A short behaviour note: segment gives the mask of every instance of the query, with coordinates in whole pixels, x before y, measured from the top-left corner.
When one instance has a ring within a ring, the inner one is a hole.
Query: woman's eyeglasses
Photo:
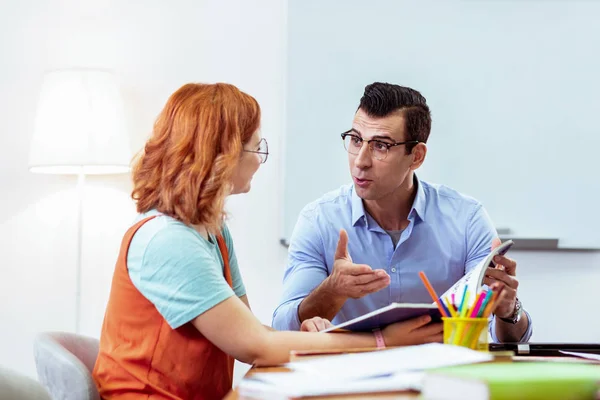
[[[259,142],[255,150],[253,150],[243,149],[244,152],[247,152],[259,154],[259,155],[261,159],[261,163],[264,164],[267,160],[269,154],[268,149],[268,144],[266,140],[267,139],[262,138]]]

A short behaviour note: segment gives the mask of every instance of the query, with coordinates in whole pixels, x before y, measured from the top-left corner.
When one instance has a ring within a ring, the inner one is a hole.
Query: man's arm
[[[347,299],[348,298],[336,294],[330,284],[329,278],[326,278],[321,284],[310,293],[307,297],[303,299],[298,308],[298,315],[301,322],[307,319],[318,316],[330,320],[334,318],[340,310]]]
[[[353,263],[347,251],[348,235],[343,229],[340,233],[340,239],[336,250],[334,264],[331,275],[328,274],[323,243],[318,227],[313,221],[309,212],[303,211],[295,228],[291,239],[288,258],[288,265],[284,275],[283,290],[283,299],[279,307],[275,311],[272,324],[275,329],[282,330],[299,330],[303,321],[313,317],[332,319],[340,310],[347,298],[359,298],[369,293],[377,291],[389,285],[390,279],[386,272],[382,270],[373,270],[367,265]]]
[[[390,276],[383,270],[372,270],[368,265],[360,264],[354,264],[348,252],[348,234],[342,229],[336,250],[332,274],[328,277],[300,303],[298,314],[301,321],[314,317],[320,317],[331,320],[340,310],[348,298],[360,298],[370,293],[378,291],[390,284]]]
[[[496,256],[494,260],[497,264],[496,268],[488,268],[484,282],[492,287],[498,287],[503,286],[503,290],[501,295],[498,300],[494,313],[495,326],[494,330],[497,340],[501,342],[521,342],[526,336],[528,340],[531,335],[531,326],[529,314],[517,306],[517,290],[519,283],[516,277],[516,271],[517,263],[513,260],[504,256]],[[510,320],[505,322],[502,318]]]
[[[520,342],[527,341],[531,335],[531,323],[529,319],[529,314],[523,310],[520,320],[515,324],[503,321],[499,318],[495,318],[494,322],[495,327],[494,331],[498,342]]]
[[[515,324],[504,322],[497,317],[507,317],[512,315],[516,301],[518,282],[516,275],[516,262],[509,258],[500,256],[495,260],[498,265],[498,269],[488,268],[484,282],[489,286],[495,283],[504,285],[505,289],[490,323],[490,333],[494,342],[521,341],[528,341],[532,333],[532,323],[530,315],[523,310],[520,320]],[[467,257],[465,273],[469,271],[491,252],[493,246],[500,245],[497,233],[485,209],[479,204],[474,210],[467,229]]]
[[[298,311],[300,303],[317,287],[326,279],[328,275],[322,238],[314,218],[314,211],[310,209],[304,209],[300,214],[291,237],[288,252],[288,260],[283,279],[283,288],[281,300],[273,315],[272,326],[278,330],[299,330],[302,322],[299,318]]]

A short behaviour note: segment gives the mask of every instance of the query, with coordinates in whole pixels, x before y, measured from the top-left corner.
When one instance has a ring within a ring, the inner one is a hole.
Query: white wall
[[[286,251],[278,244],[281,231],[281,151],[284,126],[284,98],[286,3],[278,0],[244,1],[109,1],[97,2],[94,7],[82,6],[75,0],[61,3],[39,0],[3,1],[0,15],[0,250],[0,363],[35,376],[31,349],[33,335],[40,330],[72,330],[74,326],[74,282],[76,225],[74,179],[66,177],[38,176],[27,172],[27,155],[41,74],[45,68],[78,65],[112,67],[122,80],[134,147],[140,148],[167,96],[182,84],[191,81],[227,81],[238,85],[258,99],[263,109],[263,135],[269,139],[271,156],[257,176],[250,194],[232,198],[228,205],[232,215],[230,224],[253,310],[268,325],[278,299]],[[600,341],[600,328],[594,320],[598,301],[594,294],[600,282],[600,254],[580,252],[550,253],[515,253],[522,282],[522,299],[536,319],[535,340]],[[130,185],[127,177],[89,179],[85,200],[83,299],[82,332],[98,337],[120,238],[135,213],[129,198]]]
[[[595,115],[600,107],[599,52],[589,49],[600,49],[600,1],[550,1],[376,0],[366,6],[362,0],[346,0],[342,8],[336,1],[293,0],[289,2],[288,39],[288,117],[285,194],[285,237],[289,239],[298,213],[307,202],[329,188],[347,182],[346,155],[340,142],[339,133],[349,128],[353,112],[366,85],[376,80],[414,87],[424,94],[431,109],[433,120],[427,158],[418,175],[426,181],[443,183],[481,200],[497,228],[509,229],[516,238],[557,238],[561,248],[600,249],[600,213],[590,213],[600,192],[598,148],[600,143]],[[304,182],[299,178],[306,173],[319,174],[323,169],[329,172],[315,182]],[[567,148],[579,150],[566,166],[560,162]],[[519,194],[498,196],[497,189],[500,180],[503,192]],[[302,163],[308,151],[313,155],[312,163]],[[565,182],[570,190],[559,189],[558,182]]]
[[[284,83],[286,2],[277,0],[246,1],[242,0],[212,1],[184,0],[172,1],[95,1],[93,5],[77,1],[12,0],[2,2],[0,17],[0,205],[0,244],[2,251],[0,285],[0,363],[35,376],[32,354],[32,338],[40,330],[74,330],[74,287],[76,224],[75,178],[32,175],[27,170],[27,157],[41,75],[46,68],[78,66],[98,66],[114,69],[121,80],[135,150],[139,149],[169,94],[185,83],[193,81],[233,83],[257,98],[263,109],[263,134],[269,141],[271,156],[256,176],[251,194],[231,198],[228,207],[231,213],[230,224],[252,307],[263,323],[268,323],[278,297],[285,252],[279,244],[280,175],[281,133],[284,127]],[[88,178],[84,208],[82,333],[98,337],[121,236],[135,214],[129,196],[130,186],[128,177]]]
[[[514,251],[509,254],[518,262],[517,274],[520,280],[519,295],[526,309],[531,313],[535,323],[532,341],[547,342],[587,342],[600,343],[600,329],[598,307],[600,303],[598,296],[600,285],[600,251],[574,251],[538,252]]]
[[[427,158],[419,173],[420,178],[454,187],[482,201],[498,228],[508,227],[516,237],[557,237],[560,245],[582,248],[598,248],[600,214],[595,203],[600,192],[598,148],[598,125],[594,118],[598,107],[598,53],[600,30],[594,18],[600,10],[600,3],[585,1],[413,1],[407,0],[347,1],[289,0],[288,29],[287,149],[285,156],[285,239],[289,239],[299,211],[310,200],[350,179],[339,133],[348,128],[365,85],[377,80],[415,87],[427,97],[434,117]],[[534,341],[600,341],[595,308],[600,303],[595,294],[600,286],[600,252],[512,252],[508,254],[517,260],[521,285],[520,296],[535,320]],[[569,149],[580,149],[567,166],[559,161],[566,148],[562,140],[568,130]],[[559,101],[569,98],[568,108]],[[508,177],[500,181],[488,177]],[[306,174],[317,179],[303,179]]]

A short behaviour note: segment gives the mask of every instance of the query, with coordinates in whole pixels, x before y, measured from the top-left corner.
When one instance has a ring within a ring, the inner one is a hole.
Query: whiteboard
[[[481,201],[499,229],[510,229],[515,236],[559,238],[559,246],[567,248],[600,248],[600,208],[597,198],[600,194],[600,22],[600,2],[584,1],[357,1],[290,0],[288,7],[287,123],[284,144],[284,203],[283,240],[289,240],[301,208],[325,193],[351,181],[346,154],[339,134],[349,128],[365,85],[379,80],[414,87],[426,97],[432,113],[433,122],[425,164],[417,173],[421,179],[450,186]]]

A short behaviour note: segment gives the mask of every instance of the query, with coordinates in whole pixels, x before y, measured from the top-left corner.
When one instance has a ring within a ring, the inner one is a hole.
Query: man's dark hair
[[[426,143],[430,133],[431,127],[431,114],[425,98],[417,91],[410,88],[388,83],[376,82],[366,86],[358,108],[362,110],[370,117],[384,117],[401,110],[405,120],[406,141],[415,140]],[[406,153],[410,153],[415,144],[406,145]]]

